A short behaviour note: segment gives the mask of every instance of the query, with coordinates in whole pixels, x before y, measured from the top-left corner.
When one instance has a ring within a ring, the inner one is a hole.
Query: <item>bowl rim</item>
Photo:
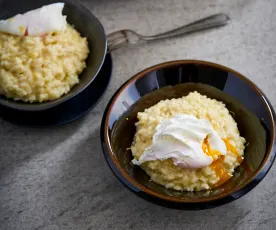
[[[103,65],[106,56],[107,50],[107,41],[105,31],[103,26],[99,19],[86,7],[81,3],[80,2],[76,2],[72,0],[64,0],[64,4],[70,4],[71,6],[76,8],[81,11],[82,14],[87,15],[87,17],[94,21],[94,23],[98,25],[102,35],[105,38],[103,54],[102,59],[99,64],[97,70],[88,82],[88,83],[81,88],[75,92],[69,95],[70,94],[65,94],[61,96],[61,97],[51,101],[48,101],[40,103],[31,103],[20,101],[18,102],[23,103],[21,104],[17,103],[18,101],[16,101],[12,99],[7,98],[3,95],[0,95],[0,104],[11,109],[22,111],[30,112],[34,112],[43,111],[57,106],[67,101],[80,93],[88,87],[93,81],[98,74]],[[56,3],[60,2],[58,0],[54,2],[50,2],[46,5]],[[32,106],[27,106],[25,105],[34,105]]]
[[[276,116],[272,106],[267,98],[261,90],[250,80],[240,73],[230,68],[216,63],[200,60],[189,59],[187,60],[178,60],[161,63],[147,68],[139,72],[126,81],[113,95],[106,108],[102,119],[101,130],[101,138],[103,153],[108,164],[115,176],[128,188],[139,196],[144,197],[147,199],[152,198],[156,198],[170,203],[187,204],[195,205],[198,204],[211,204],[203,207],[209,208],[227,203],[244,195],[255,187],[266,175],[270,169],[275,159],[276,154],[275,153],[276,143],[275,135],[276,131],[275,126],[275,122]],[[261,164],[251,177],[243,184],[238,186],[234,189],[212,198],[204,198],[199,201],[181,199],[166,195],[161,194],[154,191],[139,183],[130,176],[120,165],[113,152],[111,145],[111,141],[108,134],[109,131],[108,122],[110,114],[115,102],[123,90],[131,83],[151,72],[160,69],[180,65],[184,65],[187,64],[197,64],[211,66],[232,73],[247,83],[263,100],[267,109],[272,126],[272,134],[270,137],[270,144],[263,159]],[[221,204],[215,204],[217,200],[221,200]],[[264,168],[266,172],[263,172]],[[150,194],[150,197],[146,196]]]

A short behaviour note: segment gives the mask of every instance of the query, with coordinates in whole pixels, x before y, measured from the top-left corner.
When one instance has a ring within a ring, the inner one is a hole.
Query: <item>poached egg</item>
[[[66,20],[66,16],[62,15],[62,11],[65,3],[55,3],[53,4],[47,5],[35,10],[29,11],[23,14],[18,14],[6,20],[0,20],[0,32],[8,33],[13,35],[24,36],[40,36],[51,32],[60,31],[65,29],[67,24]]]
[[[227,150],[225,143],[219,135],[214,129],[208,120],[198,118],[192,115],[178,115],[163,121],[156,127],[156,131],[153,137],[152,145],[146,148],[138,160],[135,159],[131,162],[136,165],[140,165],[146,161],[150,161],[172,159],[175,165],[184,168],[196,169],[208,166],[214,161],[218,159],[221,155],[225,155]]]

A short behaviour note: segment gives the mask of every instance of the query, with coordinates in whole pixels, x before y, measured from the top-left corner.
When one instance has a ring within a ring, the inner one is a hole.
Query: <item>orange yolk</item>
[[[216,174],[220,179],[219,180],[214,186],[215,187],[216,187],[224,183],[233,176],[227,172],[224,167],[223,163],[224,161],[224,157],[220,152],[216,150],[212,150],[208,142],[208,137],[206,137],[202,144],[202,149],[205,154],[213,158],[213,160],[214,160],[210,166],[212,170],[214,170]],[[234,146],[231,144],[229,140],[225,139],[222,140],[225,142],[225,143],[227,150],[232,152],[232,153],[236,155],[238,162],[241,163],[243,159],[238,153]]]
[[[218,159],[218,157],[222,155],[218,150],[213,150],[211,149],[209,144],[208,141],[208,137],[206,137],[203,142],[202,145],[202,149],[205,154],[211,157],[212,157],[212,158],[214,161]]]

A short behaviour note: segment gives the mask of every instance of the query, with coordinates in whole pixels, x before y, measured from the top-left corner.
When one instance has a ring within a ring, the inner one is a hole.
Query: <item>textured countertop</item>
[[[113,55],[114,65],[112,80],[106,93],[100,102],[85,118],[61,127],[40,129],[21,127],[11,124],[0,119],[0,229],[41,229],[45,230],[68,229],[86,230],[91,229],[246,229],[275,229],[276,221],[276,165],[274,165],[264,180],[251,192],[239,200],[212,210],[200,211],[180,211],[163,208],[149,203],[137,197],[129,191],[113,176],[104,159],[100,143],[100,123],[106,105],[114,92],[121,84],[138,71],[155,64],[166,61],[178,59],[201,59],[220,63],[241,72],[255,82],[266,94],[276,109],[276,0],[234,0],[230,1],[216,0],[82,0],[83,4],[89,8],[101,21],[105,27],[107,33],[121,28],[131,28],[145,34],[151,34],[173,28],[214,13],[225,12],[231,16],[231,23],[225,27],[183,37],[116,51]]]

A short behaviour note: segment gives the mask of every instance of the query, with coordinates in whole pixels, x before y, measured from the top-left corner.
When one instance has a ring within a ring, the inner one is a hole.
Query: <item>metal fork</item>
[[[144,36],[139,34],[132,30],[128,29],[117,31],[107,35],[108,51],[110,52],[120,48],[128,44],[135,44],[144,41],[149,41],[163,39],[183,35],[194,32],[211,28],[226,25],[230,19],[228,15],[222,13],[220,14],[216,14],[202,19],[186,25],[166,32],[151,36]]]

